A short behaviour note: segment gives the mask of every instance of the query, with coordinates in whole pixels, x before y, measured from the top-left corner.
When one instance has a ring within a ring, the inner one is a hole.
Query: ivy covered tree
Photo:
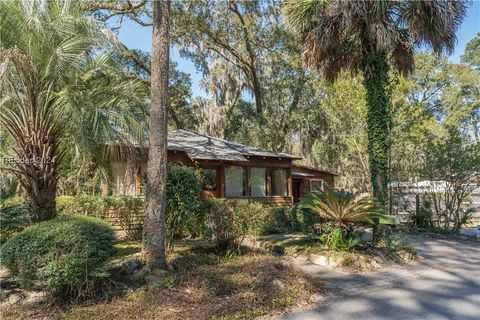
[[[421,45],[431,47],[435,53],[452,52],[456,41],[455,33],[466,12],[466,3],[462,1],[354,1],[331,0],[327,1],[307,0],[301,1],[289,0],[284,3],[284,14],[289,24],[298,35],[298,39],[304,50],[304,61],[307,66],[322,70],[327,80],[334,83],[342,70],[348,70],[354,73],[359,72],[363,75],[363,84],[366,90],[367,107],[368,149],[373,194],[383,200],[387,198],[388,169],[389,129],[391,123],[389,89],[389,70],[392,65],[402,74],[409,74],[414,68],[414,48]]]

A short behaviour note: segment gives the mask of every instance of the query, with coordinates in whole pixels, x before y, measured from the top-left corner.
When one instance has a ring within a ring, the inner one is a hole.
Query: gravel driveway
[[[337,293],[318,302],[314,309],[306,311],[299,311],[283,319],[297,320],[324,319],[332,320],[337,319],[392,319],[407,320],[412,319],[419,320],[428,319],[437,320],[446,319],[459,320],[463,319],[480,320],[480,241],[472,240],[463,240],[458,237],[453,238],[423,235],[412,235],[411,239],[418,251],[419,257],[418,261],[403,267],[388,268],[380,272],[361,274],[336,273],[314,265],[306,265],[300,266],[306,271],[325,280],[328,286],[338,289]]]

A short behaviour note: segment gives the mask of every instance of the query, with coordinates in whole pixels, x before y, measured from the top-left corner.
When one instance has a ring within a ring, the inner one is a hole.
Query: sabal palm
[[[385,208],[377,199],[365,195],[356,197],[352,194],[331,190],[322,192],[312,192],[301,202],[301,207],[311,210],[326,220],[332,222],[336,227],[343,228],[347,228],[351,223],[370,222],[375,218],[379,218],[385,216]]]
[[[422,46],[431,47],[435,53],[449,52],[453,50],[456,40],[455,33],[465,15],[466,2],[457,0],[434,0],[428,1],[406,0],[399,1],[341,0],[287,0],[284,6],[284,14],[288,23],[298,34],[300,43],[304,48],[304,60],[307,66],[322,70],[329,81],[334,82],[342,70],[362,73],[367,94],[367,102],[368,148],[370,161],[371,179],[374,194],[385,200],[386,194],[388,158],[389,102],[387,91],[389,66],[393,65],[401,74],[409,74],[414,66],[413,52],[416,47]]]
[[[53,218],[55,211],[55,197],[60,165],[64,154],[75,147],[98,158],[102,142],[121,139],[126,131],[140,140],[144,135],[142,123],[145,118],[141,107],[147,94],[142,91],[149,90],[137,80],[123,77],[105,50],[116,41],[112,33],[103,29],[101,24],[91,18],[73,1],[54,2],[46,1],[18,1],[0,0],[0,32],[2,36],[0,50],[0,101],[1,115],[0,120],[2,132],[7,133],[13,142],[12,151],[18,159],[27,159],[28,163],[16,162],[10,169],[16,173],[25,189],[29,202],[37,212],[37,218],[41,220]]]

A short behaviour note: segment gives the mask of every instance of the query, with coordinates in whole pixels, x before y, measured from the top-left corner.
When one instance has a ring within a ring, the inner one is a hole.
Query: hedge
[[[108,276],[107,263],[114,251],[113,246],[115,239],[113,230],[109,224],[99,219],[88,217],[74,216],[70,217],[61,217],[48,221],[39,223],[31,226],[9,239],[1,248],[1,257],[2,265],[6,266],[14,277],[18,278],[20,285],[26,289],[30,289],[35,285],[43,285],[46,291],[56,296],[65,297],[79,296],[93,289],[96,282]]]

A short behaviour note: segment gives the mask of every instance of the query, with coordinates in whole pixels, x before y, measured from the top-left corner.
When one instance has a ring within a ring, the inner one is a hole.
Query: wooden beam
[[[287,171],[287,194],[288,196],[292,196],[292,183],[291,172],[291,168],[288,168]]]
[[[138,161],[136,164],[135,183],[135,197],[139,197],[141,194],[141,179],[142,181],[141,172],[141,165]]]
[[[224,198],[225,196],[225,166],[223,162],[221,162],[219,170],[219,181],[220,183],[218,187],[219,193],[219,198]]]

